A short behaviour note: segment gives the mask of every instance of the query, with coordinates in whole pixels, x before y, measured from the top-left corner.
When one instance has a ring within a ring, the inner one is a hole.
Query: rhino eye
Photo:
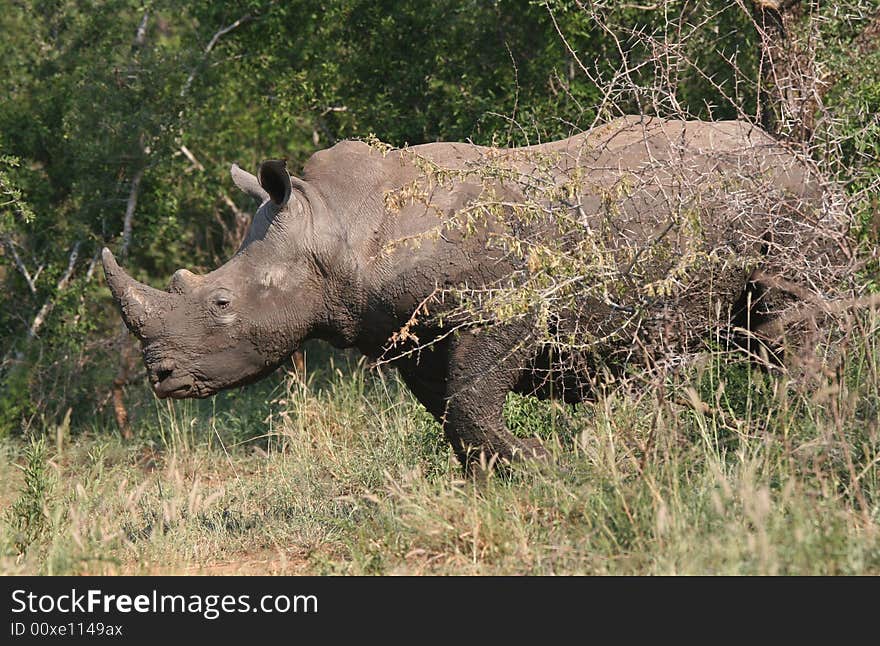
[[[219,296],[215,298],[215,304],[218,309],[223,310],[227,310],[229,307],[231,302],[229,298],[224,296]]]

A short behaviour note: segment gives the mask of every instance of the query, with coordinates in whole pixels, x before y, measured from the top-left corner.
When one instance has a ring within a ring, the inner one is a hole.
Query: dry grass
[[[290,378],[269,399],[235,397],[238,414],[206,404],[161,402],[133,444],[100,436],[79,436],[66,447],[46,447],[35,462],[33,448],[20,442],[5,444],[0,474],[8,484],[2,495],[5,514],[0,541],[3,573],[284,574],[880,574],[880,459],[878,318],[869,316],[834,363],[807,388],[784,382],[718,356],[708,356],[701,370],[668,383],[665,397],[611,390],[577,409],[512,397],[505,413],[517,432],[542,435],[555,451],[555,464],[525,467],[482,484],[464,480],[438,428],[390,373],[367,372],[360,364],[312,372],[309,389]],[[45,521],[24,546],[12,504],[18,509],[39,509]],[[245,404],[270,415],[249,429],[251,440],[228,433],[235,420],[252,415]],[[46,494],[35,502],[17,466],[29,463]]]

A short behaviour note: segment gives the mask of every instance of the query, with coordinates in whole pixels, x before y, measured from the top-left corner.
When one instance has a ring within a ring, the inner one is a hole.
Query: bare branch
[[[221,192],[220,197],[232,212],[235,218],[235,231],[231,231],[222,218],[219,213],[215,210],[214,215],[216,220],[223,230],[225,237],[233,247],[237,247],[241,244],[251,220],[251,216],[247,213],[239,208],[226,192]],[[180,145],[180,151],[190,162],[192,166],[189,170],[197,170],[201,172],[205,172],[205,167],[191,150],[184,145]]]
[[[85,286],[90,283],[94,275],[101,252],[101,246],[98,245],[90,261],[82,282]],[[81,312],[78,312],[74,317],[73,322],[74,326],[78,323],[81,317]],[[83,292],[80,297],[80,306],[85,302],[85,293]]]
[[[320,134],[323,133],[329,145],[333,145],[337,143],[338,139],[330,129],[324,117],[330,113],[339,112],[345,112],[348,110],[347,106],[329,106],[316,117],[316,127],[313,131],[312,140],[316,147],[320,142]]]
[[[73,246],[69,256],[67,269],[58,281],[55,291],[45,302],[35,317],[28,331],[27,339],[30,340],[35,337],[44,323],[46,318],[54,307],[55,303],[55,296],[66,288],[73,273],[78,255],[81,242],[77,241]]]
[[[204,49],[202,61],[190,72],[181,90],[180,95],[182,97],[188,92],[200,66],[206,59],[220,38],[241,26],[253,20],[253,17],[248,13],[229,25],[218,30],[212,37]]]
[[[122,238],[119,254],[121,258],[126,258],[131,241],[132,233],[133,219],[137,203],[140,187],[144,172],[144,168],[142,167],[136,171],[131,183],[130,193],[127,202],[123,225]]]
[[[149,11],[145,10],[136,32],[135,38],[133,43],[133,47],[139,48],[143,47],[146,41],[147,28],[149,17]]]
[[[206,169],[203,165],[193,154],[185,145],[181,145],[180,150],[184,155],[193,165],[196,169],[200,171],[204,171]]]
[[[32,278],[27,268],[16,251],[14,243],[9,236],[4,236],[4,242],[10,252],[17,267],[24,278],[32,294],[36,295],[37,291],[35,285],[35,279]]]
[[[90,282],[93,277],[97,264],[101,254],[101,250],[100,246],[98,246],[90,262],[84,279],[86,283]]]
[[[237,206],[234,201],[230,198],[228,194],[224,193],[221,196],[224,202],[230,209],[233,213],[237,219],[242,219],[246,220],[250,219],[248,215]]]
[[[325,116],[328,114],[335,112],[344,112],[348,111],[348,107],[344,105],[342,106],[330,106],[326,108],[326,109],[322,111],[321,116]]]

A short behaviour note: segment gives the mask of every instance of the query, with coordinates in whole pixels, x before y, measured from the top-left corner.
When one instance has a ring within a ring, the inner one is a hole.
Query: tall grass
[[[317,362],[305,384],[292,376],[208,402],[157,402],[152,416],[144,417],[135,443],[80,432],[60,451],[47,444],[5,444],[0,474],[10,485],[2,496],[8,509],[0,535],[3,573],[189,572],[393,574],[880,574],[880,439],[879,318],[863,317],[820,368],[786,377],[764,374],[721,354],[708,354],[700,366],[649,390],[606,389],[595,401],[575,407],[511,396],[504,415],[516,433],[541,436],[554,452],[552,463],[524,465],[480,483],[464,478],[437,425],[413,399],[392,371],[379,372],[338,354]]]

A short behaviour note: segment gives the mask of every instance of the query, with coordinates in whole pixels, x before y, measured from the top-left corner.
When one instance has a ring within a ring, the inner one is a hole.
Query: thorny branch
[[[788,172],[784,166],[756,163],[745,155],[737,171],[722,177],[688,168],[685,142],[669,140],[669,150],[678,150],[666,161],[649,155],[644,168],[614,185],[598,185],[536,159],[532,171],[515,178],[490,154],[463,175],[423,164],[427,186],[459,180],[483,184],[485,193],[452,216],[449,224],[468,231],[488,221],[503,221],[507,228],[491,240],[503,259],[515,268],[506,278],[490,285],[438,289],[416,312],[392,340],[379,364],[413,354],[467,327],[491,325],[527,316],[536,317],[538,342],[559,349],[558,356],[592,352],[607,343],[631,346],[627,354],[656,352],[670,366],[685,361],[691,339],[732,321],[732,312],[716,310],[712,295],[745,278],[761,258],[743,252],[765,243],[773,275],[794,277],[778,292],[798,296],[803,306],[787,296],[772,302],[772,313],[784,324],[796,327],[818,317],[833,317],[860,308],[877,306],[877,298],[854,295],[855,260],[847,231],[859,196],[842,193],[838,163],[845,137],[836,131],[834,119],[822,118],[822,99],[830,81],[821,75],[816,59],[822,45],[815,35],[819,12],[801,11],[806,24],[798,29],[774,29],[763,13],[799,11],[797,1],[752,3],[740,0],[730,8],[695,10],[701,3],[686,3],[687,12],[674,13],[669,2],[641,9],[662,11],[665,22],[654,29],[610,24],[603,12],[613,5],[575,0],[594,28],[601,30],[617,51],[619,66],[609,72],[584,59],[550,3],[544,5],[569,59],[600,92],[593,127],[619,113],[623,106],[636,105],[639,113],[679,119],[694,118],[679,97],[683,72],[695,74],[713,88],[739,119],[758,125],[762,114],[748,114],[741,92],[761,92],[774,99],[781,132],[795,145],[789,147],[824,196],[818,206],[789,199],[770,178]],[[688,41],[702,36],[720,12],[743,10],[754,17],[753,26],[761,38],[763,68],[759,79],[740,67],[736,54],[717,53],[733,72],[733,85],[723,85],[692,56]],[[624,249],[615,221],[626,198],[641,189],[653,192],[657,207],[672,215],[656,236]],[[553,330],[569,311],[599,306],[610,309],[604,329],[576,324],[571,334]],[[561,193],[601,194],[606,223],[591,229],[583,207],[558,198]],[[520,205],[498,200],[490,190],[499,176],[526,198]],[[418,199],[431,208],[430,191],[407,188],[403,195],[385,197],[389,205]],[[645,314],[660,307],[665,323],[651,328]],[[757,215],[770,217],[767,231],[749,230]],[[440,324],[441,334],[418,339],[425,327]],[[677,326],[689,331],[677,341],[667,331]],[[858,47],[876,47],[876,41],[860,37]],[[704,218],[712,209],[725,214],[716,221]],[[676,177],[674,182],[656,183],[651,176]],[[869,33],[880,18],[873,15],[863,33]],[[423,235],[444,237],[437,226]],[[822,151],[812,136],[821,130]],[[768,230],[776,233],[774,239],[761,243]],[[706,306],[689,309],[696,298]],[[875,180],[861,195],[878,188]],[[418,241],[397,240],[392,247]],[[720,223],[726,228],[711,239]],[[645,341],[646,329],[654,344]]]

